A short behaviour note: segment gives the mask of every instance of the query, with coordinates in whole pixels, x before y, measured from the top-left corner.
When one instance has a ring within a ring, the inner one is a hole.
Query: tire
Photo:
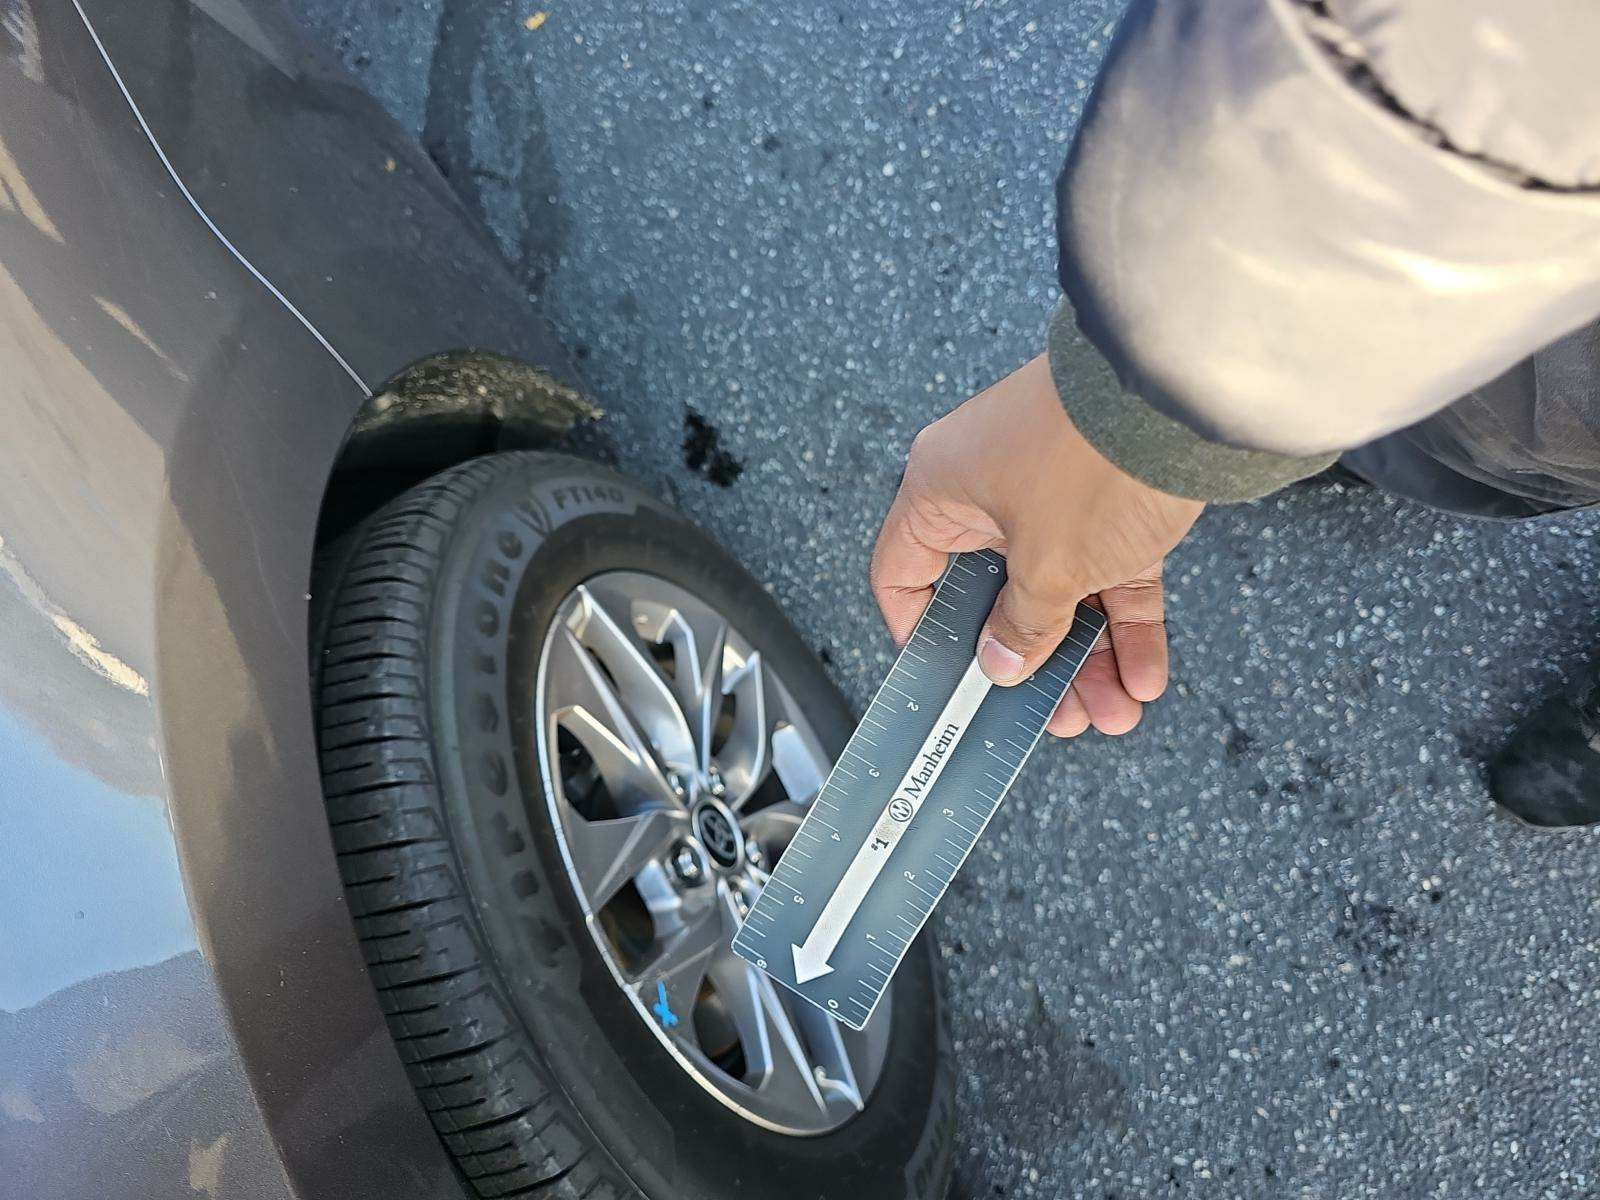
[[[834,1196],[939,1200],[950,1186],[954,1108],[953,1065],[927,936],[908,953],[891,994],[889,1044],[881,1076],[860,1114],[832,1132],[803,1138],[768,1131],[719,1103],[681,1067],[629,1003],[588,931],[544,796],[532,729],[535,664],[562,597],[601,571],[648,571],[716,602],[784,672],[787,685],[831,756],[842,748],[854,724],[840,694],[765,591],[711,540],[631,481],[605,468],[559,455],[517,453],[477,459],[442,473],[402,495],[321,556],[312,634],[314,692],[324,793],[347,899],[377,994],[406,1070],[448,1151],[476,1195],[627,1200],[831,1200]]]

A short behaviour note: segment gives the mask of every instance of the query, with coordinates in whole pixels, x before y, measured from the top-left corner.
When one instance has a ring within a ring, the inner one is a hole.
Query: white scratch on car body
[[[0,537],[0,571],[10,578],[24,599],[51,622],[74,655],[111,682],[137,695],[149,696],[148,680],[126,662],[103,648],[96,637],[55,604]]]
[[[174,377],[183,382],[189,382],[189,376],[174,363],[121,306],[110,300],[97,295],[93,297],[96,304],[117,324],[142,345],[165,366]]]

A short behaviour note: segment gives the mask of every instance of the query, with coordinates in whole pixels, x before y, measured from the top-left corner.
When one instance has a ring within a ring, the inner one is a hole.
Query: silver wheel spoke
[[[764,665],[759,653],[753,653],[742,665],[728,675],[724,684],[725,692],[735,697],[733,726],[716,757],[727,788],[726,802],[736,811],[746,803],[765,777],[770,761],[769,693]]]
[[[761,866],[751,865],[751,873],[756,882],[763,886],[793,839],[809,809],[809,804],[798,804],[792,801],[781,801],[740,816],[740,826],[747,839],[753,839],[761,849],[763,857]],[[818,832],[824,837],[835,836],[825,828],[819,828]]]
[[[817,1083],[802,1037],[774,983],[765,974],[731,955],[719,962],[713,978],[739,1036],[746,1062],[746,1083],[777,1106],[825,1113],[828,1105]]]
[[[691,1016],[703,981],[714,959],[725,952],[731,937],[725,884],[719,883],[716,894],[678,930],[664,938],[633,974],[632,985],[645,1004],[655,1013],[657,1021],[676,1038],[692,1043],[696,1042]],[[665,1011],[655,1008],[665,1001]]]
[[[855,1065],[847,1043],[845,1027],[812,1004],[801,1003],[792,1006],[792,1013],[813,1058],[813,1070],[819,1089],[827,1100],[839,1102],[856,1111],[862,1110],[864,1102],[857,1080]]]
[[[675,842],[689,834],[689,818],[681,809],[658,808],[615,819],[588,821],[574,814],[563,830],[573,866],[584,888],[591,911],[597,912],[607,904],[621,888],[650,864],[666,856]]]
[[[681,771],[693,771],[697,766],[695,746],[684,712],[669,684],[636,635],[632,616],[625,604],[615,612],[602,591],[581,586],[576,590],[581,601],[568,621],[579,641],[602,661],[612,677],[619,698],[663,762]]]
[[[554,720],[576,737],[588,753],[607,788],[620,808],[635,810],[655,804],[677,805],[679,800],[652,757],[651,752],[611,684],[571,629],[564,625],[558,629],[549,650],[550,686],[565,702],[552,713]]]
[[[747,836],[753,836],[765,849],[774,845],[786,847],[806,815],[809,806],[791,801],[782,801],[740,816],[740,825]]]
[[[722,704],[722,669],[729,629],[724,618],[699,603],[672,604],[636,602],[636,625],[642,636],[673,649],[674,669],[670,687],[684,715],[695,746],[694,766],[704,772],[711,762],[711,747]]]
[[[775,680],[773,688],[782,702],[781,710],[774,722],[770,739],[772,766],[790,800],[807,805],[821,791],[832,765],[831,759],[809,728],[795,721],[791,715],[792,703]]]
[[[713,740],[722,709],[724,692],[723,677],[723,660],[726,647],[727,625],[719,621],[714,624],[705,623],[708,627],[697,642],[696,674],[693,683],[695,694],[692,702],[695,715],[695,733],[700,770],[707,771],[711,762]]]

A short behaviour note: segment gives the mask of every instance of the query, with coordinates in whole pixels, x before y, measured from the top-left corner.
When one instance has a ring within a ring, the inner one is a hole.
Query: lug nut
[[[683,777],[677,771],[668,771],[666,776],[668,784],[675,795],[682,800],[686,795],[686,789],[683,781]]]
[[[764,857],[762,849],[758,841],[753,837],[747,837],[745,845],[745,854],[748,861],[759,868],[764,862]]]
[[[718,768],[713,764],[707,768],[707,779],[708,789],[713,797],[722,798],[726,793],[726,786]]]
[[[679,843],[672,853],[670,861],[674,873],[681,882],[691,887],[699,885],[705,879],[705,872],[700,860],[693,847],[686,843]]]

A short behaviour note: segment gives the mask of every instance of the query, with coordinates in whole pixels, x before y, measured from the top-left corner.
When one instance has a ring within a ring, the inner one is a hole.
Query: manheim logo
[[[889,806],[888,812],[891,818],[898,822],[907,822],[913,814],[913,808],[910,802],[902,797],[895,797]]]

